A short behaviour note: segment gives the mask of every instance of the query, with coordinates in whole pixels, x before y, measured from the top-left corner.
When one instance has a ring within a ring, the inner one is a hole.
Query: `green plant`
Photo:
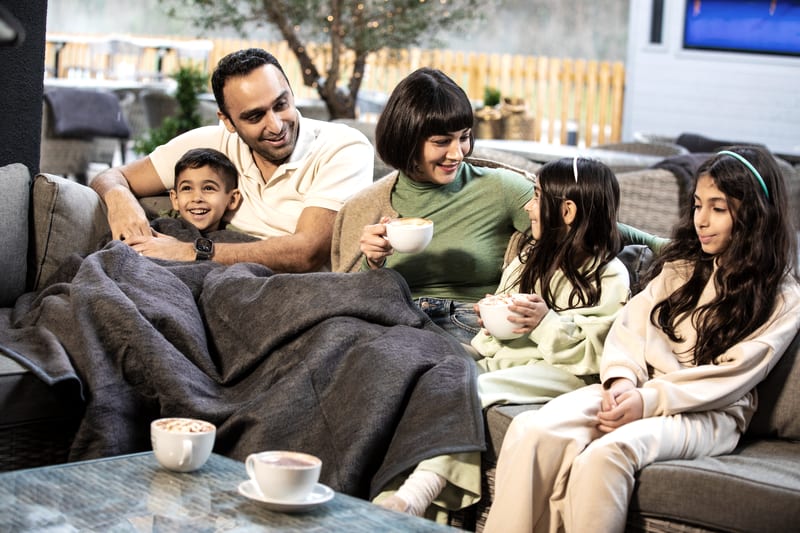
[[[198,127],[202,124],[198,108],[198,95],[206,90],[208,83],[208,75],[200,70],[192,67],[181,67],[173,76],[177,83],[175,95],[178,105],[178,111],[177,115],[165,118],[161,125],[157,128],[150,130],[136,140],[134,144],[134,151],[140,154],[149,154],[157,147],[165,143],[180,134]]]
[[[501,94],[498,88],[491,87],[485,87],[484,92],[484,106],[489,107],[493,107],[499,104],[501,100]]]

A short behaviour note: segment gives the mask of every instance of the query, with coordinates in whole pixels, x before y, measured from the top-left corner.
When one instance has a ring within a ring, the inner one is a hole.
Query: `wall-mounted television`
[[[689,49],[716,50],[738,52],[800,56],[800,0],[686,0],[683,47]]]

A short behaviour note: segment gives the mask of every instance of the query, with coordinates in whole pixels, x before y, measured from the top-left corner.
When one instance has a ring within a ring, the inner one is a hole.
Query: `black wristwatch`
[[[194,246],[196,254],[195,260],[209,260],[212,258],[214,251],[214,246],[213,241],[207,238],[200,237],[195,240]]]

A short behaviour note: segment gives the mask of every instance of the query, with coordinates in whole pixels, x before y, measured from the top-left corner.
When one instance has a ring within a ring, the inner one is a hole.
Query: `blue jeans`
[[[480,330],[477,313],[473,309],[474,303],[459,302],[448,299],[422,297],[413,301],[416,305],[431,318],[433,322],[462,343],[469,344],[471,340]]]

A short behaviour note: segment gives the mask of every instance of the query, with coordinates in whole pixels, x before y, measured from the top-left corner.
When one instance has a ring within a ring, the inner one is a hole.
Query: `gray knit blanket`
[[[11,313],[9,327],[0,327],[0,344],[7,353],[51,385],[74,382],[87,408],[71,450],[71,460],[86,459],[149,450],[149,421],[162,416],[200,417],[218,425],[215,452],[241,460],[254,451],[288,448],[318,455],[323,461],[321,481],[339,491],[359,497],[374,497],[390,480],[424,459],[444,454],[484,449],[483,423],[477,396],[474,364],[458,343],[444,334],[412,304],[406,282],[390,269],[361,273],[276,274],[253,263],[227,267],[211,262],[176,263],[146,259],[116,240],[98,252],[67,263],[44,290],[21,296]]]

